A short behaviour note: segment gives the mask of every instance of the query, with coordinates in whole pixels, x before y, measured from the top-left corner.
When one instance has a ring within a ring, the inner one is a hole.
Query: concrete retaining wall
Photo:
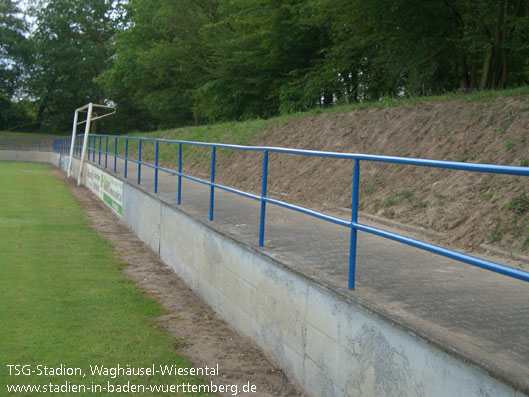
[[[311,396],[520,396],[524,395],[475,368],[430,345],[425,341],[395,326],[362,308],[346,297],[317,283],[311,279],[219,232],[137,187],[124,182],[123,201],[123,220],[223,318],[238,331],[254,340],[283,370]],[[67,163],[56,161],[64,168]]]
[[[49,163],[59,167],[60,156],[58,154],[51,152],[29,151],[0,150],[0,161],[7,161],[30,162],[36,162]]]

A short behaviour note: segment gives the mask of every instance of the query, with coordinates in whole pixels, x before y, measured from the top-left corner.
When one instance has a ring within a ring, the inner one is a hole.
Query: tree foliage
[[[2,42],[2,96],[9,101],[22,85],[37,105],[36,114],[44,129],[67,130],[74,108],[85,103],[111,101],[119,108],[112,127],[123,130],[160,128],[185,124],[272,116],[282,112],[291,112],[346,103],[380,100],[383,96],[406,96],[431,95],[454,91],[500,89],[529,84],[529,0],[158,0],[34,0],[35,29],[27,40],[22,33],[24,21],[17,17],[13,0],[2,0],[0,28],[8,39]],[[16,54],[27,54],[27,48],[33,48],[31,62]]]
[[[344,103],[378,100],[384,96],[406,96],[431,95],[458,90],[497,89],[527,84],[529,79],[528,51],[529,25],[529,0],[350,0],[203,0],[199,6],[187,0],[152,2],[132,2],[134,10],[131,27],[120,35],[118,61],[108,75],[124,79],[128,71],[133,70],[137,81],[122,92],[123,104],[131,98],[127,93],[132,88],[136,105],[147,112],[146,117],[158,124],[190,121],[192,113],[195,122],[266,117],[276,114]],[[112,90],[118,83],[118,79],[106,80],[105,88]],[[124,66],[129,53],[129,67]],[[188,20],[194,15],[192,28]]]
[[[0,130],[26,123],[28,120],[24,105],[16,98],[21,96],[21,80],[23,79],[30,52],[28,42],[25,37],[27,27],[20,10],[16,2],[11,0],[0,0],[0,114]]]
[[[129,28],[118,35],[115,46],[117,53],[112,70],[108,70],[99,80],[109,96],[118,106],[122,117],[127,118],[127,123],[143,128],[152,128],[162,126],[172,126],[189,122],[193,118],[192,101],[193,91],[196,86],[205,82],[207,58],[207,46],[200,36],[201,27],[212,22],[215,10],[215,1],[211,0],[132,0],[128,6]]]
[[[28,88],[31,95],[37,99],[38,111],[36,120],[42,124],[41,129],[54,132],[66,131],[70,128],[74,109],[91,101],[101,103],[105,98],[95,79],[110,67],[113,55],[109,43],[123,22],[120,16],[121,0],[61,0],[35,2],[34,15],[38,21],[32,37],[34,52],[31,76],[28,80]]]

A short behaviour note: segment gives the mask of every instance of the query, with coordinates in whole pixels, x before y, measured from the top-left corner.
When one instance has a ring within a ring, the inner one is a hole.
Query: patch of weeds
[[[503,186],[506,184],[506,180],[503,178],[501,178],[499,182],[500,185]]]
[[[497,242],[501,241],[502,237],[502,233],[501,228],[502,230],[501,222],[501,218],[497,217],[495,220],[496,224],[491,236],[490,241],[494,243],[495,242]]]
[[[494,194],[493,192],[488,192],[484,194],[484,198],[488,201],[491,200]]]
[[[463,156],[459,158],[458,161],[461,162],[466,162],[468,161],[468,157],[467,156]]]
[[[416,207],[420,209],[424,209],[427,208],[428,204],[426,201],[422,200],[418,199],[420,200],[417,200]]]
[[[523,143],[526,141],[526,136],[524,135],[522,135],[518,137],[517,140],[518,142]]]
[[[512,200],[509,204],[509,209],[513,210],[516,214],[520,216],[524,214],[529,211],[529,200],[526,195],[525,191],[523,191],[523,192],[519,197]]]
[[[524,245],[525,247],[529,246],[529,226],[526,230],[526,236],[524,241]]]
[[[478,116],[483,114],[483,105],[481,104],[479,104],[477,109],[470,113],[472,117]]]
[[[529,162],[528,159],[524,158],[520,160],[520,166],[527,167],[529,166]]]
[[[391,219],[395,217],[395,211],[393,210],[388,210],[384,212],[384,216],[385,216]]]
[[[406,190],[402,190],[402,191],[396,193],[397,196],[407,200],[411,203],[413,200],[413,193],[410,191]]]
[[[518,224],[518,220],[517,219],[513,219],[511,223],[511,231],[515,237],[520,237],[523,231],[523,228]]]
[[[508,140],[504,142],[503,145],[506,150],[511,150],[513,148],[514,144],[511,140]]]
[[[505,135],[507,130],[511,124],[511,122],[506,122],[508,123],[503,123],[500,127],[499,131],[498,129],[498,134],[501,136]]]
[[[176,339],[174,342],[174,350],[177,351],[188,346],[188,342],[182,339]]]
[[[434,190],[433,193],[434,197],[437,201],[437,205],[440,206],[444,206],[444,200],[446,197]]]
[[[363,190],[364,193],[369,194],[373,193],[375,185],[373,184],[367,184],[369,185],[365,185],[362,190]]]
[[[385,202],[385,204],[384,202],[385,207],[390,207],[398,204],[398,201],[392,198],[388,198]]]

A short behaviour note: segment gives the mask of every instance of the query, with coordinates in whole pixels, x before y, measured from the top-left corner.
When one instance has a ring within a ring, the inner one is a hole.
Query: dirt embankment
[[[529,165],[529,95],[516,97],[503,97],[481,102],[471,102],[460,99],[398,106],[313,115],[280,124],[255,136],[249,144],[333,151],[388,155],[481,163],[516,165]],[[529,178],[443,170],[430,168],[361,162],[360,208],[363,213],[376,215],[440,232],[438,242],[453,248],[474,249],[481,244],[490,244],[507,251],[529,253],[529,201],[524,192],[529,195]],[[351,195],[352,161],[336,160],[271,153],[269,165],[269,194],[279,199],[330,212],[350,207]],[[249,191],[260,193],[262,156],[250,152],[233,154],[228,157],[219,150],[217,181]],[[204,159],[184,170],[201,175],[209,175],[209,159]]]

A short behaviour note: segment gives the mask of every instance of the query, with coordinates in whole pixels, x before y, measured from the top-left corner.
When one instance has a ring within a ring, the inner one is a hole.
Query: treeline
[[[74,108],[89,102],[110,102],[118,106],[118,114],[108,121],[113,131],[144,130],[188,124],[254,118],[354,102],[375,101],[385,96],[416,96],[440,94],[444,92],[498,89],[529,84],[529,0],[153,0],[34,0],[29,11],[35,23],[29,24],[12,0],[1,0],[0,19],[2,73],[0,77],[0,130],[24,122],[46,131],[68,131]]]

